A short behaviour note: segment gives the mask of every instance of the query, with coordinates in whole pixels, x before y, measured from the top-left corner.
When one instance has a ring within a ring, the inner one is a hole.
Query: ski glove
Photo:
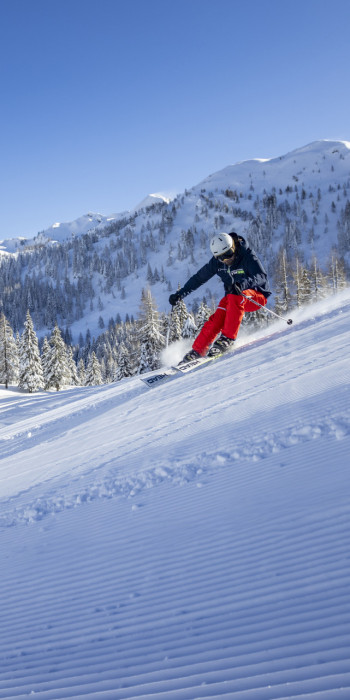
[[[181,300],[182,296],[179,291],[177,291],[169,296],[169,303],[173,306],[177,304],[177,302]]]

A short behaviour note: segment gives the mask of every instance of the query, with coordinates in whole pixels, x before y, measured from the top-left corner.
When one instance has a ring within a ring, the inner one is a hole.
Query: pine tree
[[[194,318],[189,312],[188,315],[185,321],[184,325],[182,329],[182,336],[184,339],[189,338],[191,339],[196,337],[197,333],[197,327]]]
[[[68,347],[67,350],[67,363],[70,376],[70,381],[69,383],[74,386],[78,386],[80,384],[79,375],[78,377],[77,367],[73,357],[73,351],[72,347]]]
[[[119,349],[117,361],[117,366],[115,374],[114,381],[118,381],[126,377],[129,377],[133,375],[132,365],[130,360],[130,356],[124,343],[123,342],[119,344]]]
[[[44,382],[42,366],[41,362],[37,337],[35,333],[31,317],[29,311],[27,311],[24,329],[20,342],[19,369],[19,387],[26,390],[30,393],[40,390],[44,387]]]
[[[190,328],[194,325],[194,320],[192,316],[192,325],[189,320],[188,327],[188,331],[189,335],[183,336],[183,332],[189,313],[186,306],[185,302],[183,300],[179,300],[172,310],[170,318],[168,340],[170,344],[178,340],[182,337],[194,337],[190,333]]]
[[[159,319],[160,323],[159,328],[161,333],[164,337],[165,341],[165,345],[167,348],[169,344],[170,332],[170,328],[171,314],[167,314],[163,312],[163,313],[160,314]]]
[[[310,303],[312,297],[311,288],[311,284],[309,272],[306,267],[302,265],[302,264],[297,257],[296,262],[296,267],[293,273],[293,277],[295,285],[296,293],[296,304],[298,308],[299,308],[305,304]]]
[[[345,269],[344,262],[339,260],[333,252],[329,265],[329,272],[328,274],[332,290],[334,294],[342,290],[347,286]]]
[[[49,359],[51,350],[47,339],[45,336],[43,343],[41,353],[41,362],[43,373],[44,381],[44,385],[46,388],[47,384],[48,374]]]
[[[0,383],[5,384],[5,388],[8,388],[9,383],[18,383],[19,367],[18,352],[16,342],[14,338],[12,329],[4,314],[1,314],[0,319]]]
[[[302,269],[300,283],[300,288],[299,292],[300,296],[300,301],[301,305],[311,303],[312,299],[312,290],[309,270],[304,267]]]
[[[103,382],[100,363],[94,351],[91,354],[86,371],[86,383],[85,381],[86,386],[92,386],[99,385],[103,384]]]
[[[182,299],[175,305],[178,309],[179,319],[181,330],[181,335],[184,326],[189,314],[185,303],[183,299]]]
[[[338,222],[338,243],[340,254],[344,254],[350,251],[350,202],[348,199],[344,209],[341,210],[341,216]]]
[[[159,357],[161,349],[164,347],[164,337],[160,331],[160,326],[159,315],[156,306],[149,289],[145,291],[143,289],[140,310],[140,340],[141,344],[139,365],[138,370],[138,374],[155,369],[159,368]]]
[[[202,301],[199,307],[198,311],[196,315],[196,324],[198,331],[199,332],[202,328],[204,324],[209,318],[211,314],[211,312],[209,308],[206,303]]]
[[[172,343],[180,339],[182,330],[181,323],[179,306],[177,303],[173,308],[170,319],[169,328],[169,343]]]
[[[83,358],[80,358],[78,363],[78,367],[77,372],[78,370],[79,385],[81,386],[85,386],[86,382],[86,377],[85,366]]]
[[[45,389],[55,388],[58,392],[63,386],[69,385],[71,377],[68,366],[66,346],[62,338],[60,330],[56,324],[49,341],[50,350],[48,354],[45,369]]]
[[[275,310],[277,314],[282,314],[288,311],[292,305],[292,295],[290,289],[290,280],[291,274],[290,267],[287,261],[286,251],[282,248],[279,253],[276,266],[275,283],[276,294],[275,299]]]
[[[104,382],[107,383],[113,381],[114,381],[115,373],[116,375],[117,364],[116,360],[114,356],[112,356],[111,352],[107,352],[104,358],[105,369],[104,370]]]
[[[324,298],[328,295],[328,287],[327,280],[326,276],[322,273],[318,265],[317,257],[314,257],[312,263],[310,271],[310,277],[311,289],[312,301],[318,301]]]

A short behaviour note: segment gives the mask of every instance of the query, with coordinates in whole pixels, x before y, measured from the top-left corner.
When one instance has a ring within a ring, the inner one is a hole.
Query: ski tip
[[[144,377],[140,376],[141,381],[145,383],[148,387],[153,387],[170,379],[174,377],[176,375],[175,374],[172,370],[161,373],[152,375],[148,377],[142,378]]]

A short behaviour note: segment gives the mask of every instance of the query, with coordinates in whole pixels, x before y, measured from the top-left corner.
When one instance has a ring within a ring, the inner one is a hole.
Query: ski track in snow
[[[168,700],[231,698],[235,700],[350,699],[350,519],[348,458],[350,442],[349,368],[350,293],[328,312],[245,347],[199,371],[150,390],[137,377],[112,385],[46,395],[0,394],[0,525],[2,572],[0,587],[0,698],[54,700],[152,698]]]

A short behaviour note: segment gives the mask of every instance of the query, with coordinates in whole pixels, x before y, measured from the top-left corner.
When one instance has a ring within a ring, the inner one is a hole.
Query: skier
[[[264,306],[270,293],[266,272],[255,253],[251,250],[243,237],[233,231],[229,233],[224,232],[214,235],[210,243],[210,248],[213,255],[209,262],[190,278],[183,287],[169,296],[169,302],[172,306],[206,282],[216,274],[221,278],[224,284],[225,295],[221,300],[216,310],[207,321],[193,343],[192,348],[184,357],[182,362],[187,362],[205,356],[215,357],[231,349],[237,336],[238,331],[245,312],[254,312],[258,307],[243,296],[243,291],[246,296]]]

